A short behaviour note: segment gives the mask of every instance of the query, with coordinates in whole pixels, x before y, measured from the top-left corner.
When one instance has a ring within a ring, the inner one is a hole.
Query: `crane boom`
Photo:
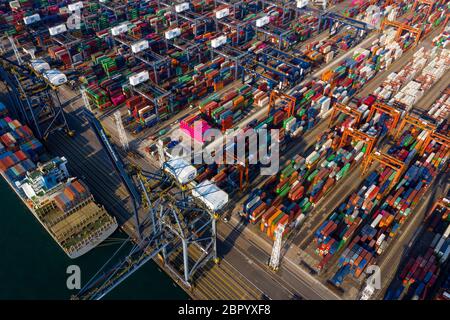
[[[141,196],[139,192],[125,170],[125,167],[120,157],[116,152],[114,148],[111,144],[101,124],[89,110],[85,109],[83,111],[85,117],[91,125],[100,141],[105,148],[109,157],[126,188],[133,200],[133,205],[135,220],[136,228],[139,238],[141,238],[141,234],[138,214],[138,210],[140,206],[141,202]]]

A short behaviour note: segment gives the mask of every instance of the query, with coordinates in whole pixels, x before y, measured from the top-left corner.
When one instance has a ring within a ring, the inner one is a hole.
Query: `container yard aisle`
[[[446,72],[443,76],[428,92],[426,92],[420,102],[414,106],[414,109],[419,111],[420,112],[424,112],[428,111],[434,102],[435,101],[442,96],[442,94],[447,87],[450,86],[450,73]]]
[[[229,246],[229,252],[226,256],[232,264],[237,263],[236,268],[242,268],[244,264],[258,265],[260,270],[256,275],[258,275],[255,280],[255,270],[249,270],[248,274],[252,277],[252,281],[266,281],[264,277],[258,280],[259,275],[265,275],[269,274],[271,281],[276,281],[284,287],[292,290],[291,294],[294,293],[305,299],[315,299],[335,300],[341,298],[331,291],[300,267],[298,258],[295,256],[292,257],[286,254],[282,260],[289,263],[284,265],[278,274],[274,274],[268,269],[267,265],[273,245],[265,239],[261,237],[253,230],[247,227],[243,227],[238,218],[233,215],[228,223],[223,225],[219,231],[221,238],[226,239],[230,234],[237,233],[231,236],[233,243],[228,244],[229,240],[224,243]],[[236,249],[236,245],[239,252],[245,252],[239,262],[238,255],[232,254]],[[269,289],[276,292],[280,289],[275,286],[268,286]],[[251,262],[247,259],[250,254]]]

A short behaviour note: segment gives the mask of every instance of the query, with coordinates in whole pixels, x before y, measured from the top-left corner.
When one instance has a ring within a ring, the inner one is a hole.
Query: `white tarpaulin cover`
[[[196,168],[192,166],[189,162],[183,159],[179,158],[175,158],[167,161],[164,165],[164,169],[174,176],[178,181],[179,183],[184,184],[188,183],[193,180],[197,176],[197,172]]]
[[[227,204],[228,200],[228,194],[215,185],[212,181],[208,180],[204,180],[195,187],[192,192],[193,196],[197,198],[204,203],[210,209],[215,212],[221,209]]]

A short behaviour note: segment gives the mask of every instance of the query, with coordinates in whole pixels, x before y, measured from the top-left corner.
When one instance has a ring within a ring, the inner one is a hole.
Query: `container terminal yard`
[[[155,263],[195,300],[450,300],[450,200],[448,159],[450,155],[450,3],[444,0],[276,1],[254,0],[102,0],[98,1],[44,0],[0,1],[0,170],[3,178],[59,246],[72,259],[96,250],[117,228],[126,239],[110,259],[100,264],[98,272],[67,300],[101,300],[148,262]]]

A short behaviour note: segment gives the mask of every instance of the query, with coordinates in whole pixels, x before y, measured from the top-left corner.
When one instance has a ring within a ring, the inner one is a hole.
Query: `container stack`
[[[433,39],[433,45],[439,48],[448,48],[448,47],[450,43],[450,27],[447,27],[443,32]]]
[[[55,204],[62,212],[66,213],[87,199],[91,196],[90,192],[87,189],[80,181],[76,180],[67,184],[65,188],[59,193],[54,197]]]
[[[353,165],[362,159],[365,151],[365,146],[363,142],[353,142],[349,145],[334,152],[331,147],[333,143],[333,135],[324,135],[321,142],[317,144],[316,150],[311,153],[305,158],[297,156],[284,168],[278,176],[271,179],[264,185],[263,190],[251,195],[243,207],[244,216],[248,218],[250,222],[255,223],[263,217],[263,213],[272,201],[276,203],[280,202],[287,208],[298,205],[301,209],[302,217],[298,219],[303,219],[314,204],[318,203],[323,196],[329,192],[339,180],[346,176]],[[289,219],[288,221],[295,224],[296,222]]]
[[[253,88],[247,85],[245,85],[237,89],[232,89],[227,91],[220,95],[213,95],[201,103],[200,104],[200,109],[205,116],[212,121],[212,124],[224,131],[233,127],[233,125],[241,120],[246,110],[253,105],[254,99]]]
[[[0,119],[0,170],[8,179],[12,183],[19,181],[25,176],[26,172],[31,170],[36,167],[33,161],[37,161],[44,151],[43,145],[35,138],[28,126],[22,125],[18,120],[14,120],[7,116]],[[2,113],[7,113],[3,109]]]
[[[385,69],[394,61],[398,59],[402,55],[403,51],[396,41],[392,41],[390,33],[385,33],[379,39],[375,40],[370,48],[366,49],[357,49],[352,57],[348,58],[332,69],[326,71],[322,76],[322,80],[326,81],[334,86],[330,93],[333,98],[345,105],[353,95],[359,90],[381,70]]]
[[[356,251],[358,257],[364,254],[363,258],[367,261],[375,260],[384,253],[389,244],[398,233],[401,227],[411,214],[413,209],[420,201],[426,191],[436,176],[442,169],[445,165],[447,160],[446,155],[448,149],[432,140],[427,147],[424,155],[411,166],[408,169],[398,184],[389,193],[385,199],[370,217],[364,220],[363,226],[358,234],[353,240],[351,244],[342,255],[339,261],[341,268],[336,274],[334,278],[336,286],[340,284],[340,274],[343,268],[349,269],[349,273],[358,278],[368,264],[362,265],[356,264],[357,260],[360,264],[362,260],[354,259]],[[405,149],[400,150],[396,150],[396,157],[405,162]]]
[[[310,13],[305,13],[300,16],[296,21],[291,24],[291,27],[294,31],[295,37],[291,39],[291,43],[297,43],[305,41],[310,38],[313,33],[318,29],[318,17]]]
[[[449,200],[443,199],[443,203],[435,205],[433,210],[425,219],[423,224],[424,228],[423,232],[414,244],[413,250],[413,254],[402,267],[399,274],[397,275],[402,284],[398,290],[391,286],[384,297],[388,300],[399,299],[403,292],[405,300],[409,298],[424,300],[429,296],[434,285],[442,273],[450,252],[450,240],[448,239],[450,231],[450,221],[449,217],[450,209],[447,205]]]
[[[407,111],[411,109],[424,94],[426,92],[441,78],[450,67],[450,50],[445,49],[443,50],[435,50],[435,49],[428,53],[430,57],[427,63],[425,59],[419,59],[425,62],[427,64],[421,64],[422,67],[415,66],[422,72],[416,77],[407,83],[393,98],[394,101],[405,106]],[[389,102],[393,104],[393,101]]]
[[[212,127],[203,119],[202,120],[201,114],[198,112],[194,114],[187,117],[180,121],[180,127],[182,131],[189,135],[193,139],[198,142],[203,143],[204,141],[203,136],[206,131]]]
[[[450,114],[450,86],[448,86],[444,91],[443,93],[438,99],[431,107],[426,114],[427,117],[431,117],[433,119],[439,124],[447,120]]]
[[[109,99],[106,91],[100,87],[94,84],[90,84],[86,89],[86,94],[88,98],[89,102],[91,106],[99,109],[100,110],[105,110],[111,107],[112,105],[111,101]]]
[[[325,117],[331,106],[331,100],[328,96],[330,87],[323,81],[318,81],[310,80],[302,86],[291,93],[292,97],[296,98],[295,112],[295,116],[297,119],[296,124],[291,127],[289,131],[294,137],[301,133],[312,129],[317,123],[321,117]]]
[[[326,265],[333,255],[347,244],[353,236],[360,224],[365,221],[374,208],[379,204],[380,200],[379,198],[382,191],[386,189],[392,180],[395,173],[389,168],[385,167],[371,173],[355,192],[354,192],[334,210],[332,214],[324,221],[314,234],[315,242],[317,246],[316,253],[323,258],[318,267],[321,269]],[[345,259],[339,261],[344,265]]]

